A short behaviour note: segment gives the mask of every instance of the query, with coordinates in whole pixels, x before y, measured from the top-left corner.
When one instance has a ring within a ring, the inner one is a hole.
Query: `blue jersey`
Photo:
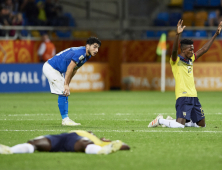
[[[61,73],[65,73],[69,64],[70,64],[71,60],[72,60],[78,65],[74,68],[76,69],[80,68],[83,64],[91,58],[91,56],[86,56],[86,49],[83,45],[82,47],[75,47],[69,48],[57,54],[52,58],[48,60],[48,62],[53,68],[57,70]]]

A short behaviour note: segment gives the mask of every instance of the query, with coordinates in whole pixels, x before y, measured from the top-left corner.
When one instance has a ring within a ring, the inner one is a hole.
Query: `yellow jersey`
[[[74,131],[70,131],[69,133],[73,133],[73,132],[82,137],[85,137],[91,140],[94,144],[102,147],[111,143],[112,142],[105,142],[101,140],[97,137],[90,133],[86,131],[80,130],[72,130]]]
[[[197,92],[195,86],[193,72],[193,63],[195,60],[195,56],[193,53],[193,55],[190,59],[186,59],[179,55],[177,57],[176,61],[173,61],[171,57],[170,60],[170,62],[172,70],[175,80],[175,91],[176,99],[178,99],[180,97],[197,97]]]

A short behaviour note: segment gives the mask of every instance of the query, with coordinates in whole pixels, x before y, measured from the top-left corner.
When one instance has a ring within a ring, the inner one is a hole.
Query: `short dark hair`
[[[184,39],[180,41],[181,46],[181,50],[182,49],[184,45],[192,45],[193,43],[194,42],[190,39]]]
[[[99,44],[99,46],[101,46],[101,42],[98,38],[94,37],[91,37],[87,39],[86,44],[87,44],[91,45],[95,43]]]

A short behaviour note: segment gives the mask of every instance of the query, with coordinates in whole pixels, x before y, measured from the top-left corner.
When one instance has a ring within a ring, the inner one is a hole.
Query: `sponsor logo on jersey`
[[[79,60],[83,60],[84,58],[84,56],[82,54],[79,58]]]

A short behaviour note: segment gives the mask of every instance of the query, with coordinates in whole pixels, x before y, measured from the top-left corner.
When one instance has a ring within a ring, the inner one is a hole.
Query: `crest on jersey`
[[[183,116],[186,117],[186,112],[183,112]]]
[[[79,58],[79,60],[83,60],[84,58],[84,56],[82,54]]]
[[[191,73],[192,71],[192,67],[190,66],[186,67],[188,68],[188,73]]]
[[[192,65],[193,65],[192,61],[190,60],[189,59],[189,64]]]

